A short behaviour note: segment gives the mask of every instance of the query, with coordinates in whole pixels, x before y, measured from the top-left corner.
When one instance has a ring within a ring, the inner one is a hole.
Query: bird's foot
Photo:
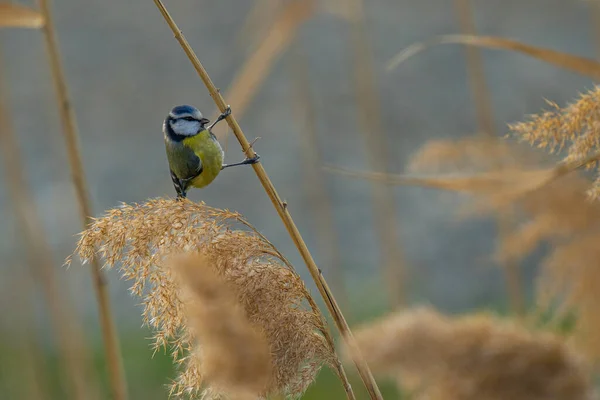
[[[227,104],[226,109],[222,114],[221,112],[221,117],[222,115],[224,119],[225,118],[230,115],[231,115],[232,112],[231,107],[232,106],[228,105]]]
[[[216,120],[208,127],[209,132],[210,131],[221,121],[227,118],[232,113],[231,108],[229,105],[227,105],[226,110],[218,116]]]
[[[251,158],[244,158],[246,159],[242,162],[245,164],[247,164],[249,165],[258,163],[260,159],[261,158],[259,154],[255,153],[255,155]]]

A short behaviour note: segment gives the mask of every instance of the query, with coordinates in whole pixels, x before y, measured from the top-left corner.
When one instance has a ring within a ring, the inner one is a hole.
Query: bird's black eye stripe
[[[183,119],[187,121],[193,121],[196,119],[192,117],[184,117]]]

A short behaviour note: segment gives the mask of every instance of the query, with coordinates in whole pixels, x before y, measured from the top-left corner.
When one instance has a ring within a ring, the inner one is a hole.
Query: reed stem
[[[2,124],[0,128],[0,145],[9,195],[13,206],[18,227],[23,238],[22,242],[27,246],[26,251],[31,274],[42,288],[44,297],[48,308],[54,336],[59,348],[61,356],[60,364],[61,372],[61,379],[66,386],[71,398],[78,400],[84,400],[95,399],[97,394],[91,387],[90,377],[87,362],[89,358],[84,344],[83,333],[71,310],[55,274],[51,248],[44,234],[44,229],[42,221],[36,209],[32,194],[27,186],[23,172],[24,164],[21,159],[17,141],[4,102],[6,91],[0,70],[0,120]]]
[[[491,97],[485,78],[485,74],[480,50],[474,47],[467,46],[465,50],[469,80],[479,128],[482,134],[491,138],[496,137],[496,130],[494,126],[494,118]],[[513,261],[507,261],[500,266],[503,271],[510,308],[517,315],[522,316],[525,310],[523,290],[519,266]],[[470,0],[455,0],[455,7],[462,33],[468,35],[477,35]],[[497,221],[499,241],[504,242],[509,235],[511,226],[514,222],[513,213],[508,210],[498,216]]]
[[[258,178],[273,204],[306,264],[309,271],[317,287],[343,338],[350,347],[357,350],[357,345],[348,325],[319,268],[318,268],[288,210],[288,204],[282,201],[261,163],[257,163],[252,166]],[[227,105],[189,44],[163,4],[161,0],[153,0],[196,70],[209,92],[215,103],[221,112],[225,112]],[[381,394],[373,376],[363,357],[357,351],[353,361],[372,399],[382,400]],[[247,157],[254,157],[255,153],[234,116],[233,112],[226,120],[241,146],[243,151]]]
[[[361,133],[363,137],[369,165],[373,170],[388,171],[389,160],[383,127],[380,102],[378,96],[374,70],[371,60],[371,51],[366,30],[363,0],[345,0],[351,16],[350,21],[350,35],[349,39],[353,55],[355,94],[358,105],[358,116]],[[400,235],[393,190],[388,186],[372,182],[372,190],[376,232],[382,256],[383,280],[387,287],[388,301],[393,308],[406,304],[406,261],[400,242]]]
[[[79,142],[79,135],[74,114],[68,92],[64,70],[62,66],[58,42],[49,0],[39,0],[39,6],[45,20],[43,30],[56,97],[59,110],[72,178],[79,204],[81,221],[85,230],[90,221],[92,210],[91,203],[84,173]],[[110,306],[107,280],[98,261],[93,259],[91,266],[94,288],[97,301],[108,372],[113,400],[126,400],[128,396],[122,363],[119,342]]]
[[[335,227],[333,203],[324,178],[323,173],[319,166],[325,164],[318,140],[314,100],[311,91],[310,79],[306,54],[298,39],[292,45],[290,64],[290,75],[295,87],[294,99],[297,118],[302,130],[301,139],[304,157],[304,170],[307,176],[306,183],[314,205],[317,227],[317,241],[320,246],[321,253],[329,266],[327,272],[335,294],[343,307],[349,305],[341,259],[338,237]]]

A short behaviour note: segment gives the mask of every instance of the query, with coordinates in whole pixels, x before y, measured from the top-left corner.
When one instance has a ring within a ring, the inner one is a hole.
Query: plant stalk
[[[474,47],[468,46],[465,48],[468,73],[479,129],[482,135],[492,138],[496,137],[496,130],[494,126],[494,118],[490,91],[487,85],[480,50]],[[522,316],[525,310],[523,290],[519,267],[516,262],[506,261],[501,267],[504,273],[505,283],[511,310],[518,316]],[[455,0],[455,7],[462,33],[468,35],[477,35],[470,0]],[[515,223],[512,211],[508,210],[498,216],[497,221],[499,241],[504,242],[509,235],[511,226]]]
[[[370,61],[371,57],[371,51],[366,30],[363,0],[344,0],[350,12],[350,33],[349,40],[353,55],[355,94],[358,105],[358,120],[360,128],[360,132],[364,139],[364,144],[369,165],[373,170],[388,171],[389,158],[386,144],[381,112],[381,106],[378,96],[373,65]],[[403,306],[406,302],[406,262],[404,253],[400,243],[400,235],[393,190],[388,186],[372,182],[373,211],[375,218],[375,228],[382,257],[382,272],[384,283],[387,287],[388,302],[393,307]]]
[[[74,114],[68,92],[64,70],[62,66],[56,32],[49,0],[39,0],[40,9],[45,19],[45,24],[42,29],[44,34],[51,72],[55,90],[72,177],[79,205],[82,224],[85,229],[90,222],[92,211],[91,203],[84,173],[79,142],[79,135]],[[126,400],[128,396],[121,357],[119,342],[113,317],[111,312],[107,281],[98,261],[93,259],[91,266],[94,288],[97,301],[108,372],[113,400]]]
[[[290,66],[290,73],[291,79],[294,83],[295,95],[295,109],[303,134],[299,135],[305,159],[304,164],[307,177],[306,181],[307,189],[313,200],[317,226],[317,241],[321,246],[321,253],[329,266],[327,272],[335,294],[342,307],[349,305],[342,265],[338,236],[335,228],[334,213],[334,207],[322,171],[318,166],[323,165],[323,156],[318,141],[314,100],[311,94],[310,80],[307,62],[307,56],[298,39],[292,44]]]
[[[258,178],[273,204],[306,264],[309,271],[317,287],[343,338],[351,348],[357,348],[356,342],[345,319],[320,270],[317,266],[293,220],[288,210],[288,204],[282,201],[261,163],[257,163],[252,166]],[[215,103],[221,112],[225,112],[227,105],[223,98],[189,44],[163,4],[161,0],[153,0],[196,70],[209,92]],[[357,352],[354,358],[354,362],[361,377],[372,399],[383,400],[374,378],[363,357]],[[226,120],[240,144],[245,155],[250,158],[255,156],[255,153],[234,116],[233,112]]]
[[[28,261],[32,276],[41,287],[48,309],[54,337],[57,342],[60,354],[61,381],[67,386],[67,390],[72,399],[86,400],[98,398],[89,377],[88,359],[81,327],[78,323],[60,286],[54,270],[52,250],[44,234],[44,226],[35,206],[32,194],[27,186],[24,174],[24,165],[20,155],[18,143],[4,103],[6,92],[0,70],[0,146],[9,196],[13,206],[18,227],[23,238],[22,243],[26,246]]]

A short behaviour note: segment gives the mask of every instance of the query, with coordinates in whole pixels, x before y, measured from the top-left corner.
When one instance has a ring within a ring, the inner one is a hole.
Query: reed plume
[[[397,379],[400,385],[418,391],[418,399],[441,400],[464,400],[487,399],[535,400],[550,399],[589,400],[594,398],[588,367],[579,355],[571,350],[560,337],[547,333],[530,331],[513,322],[505,321],[483,314],[452,318],[441,315],[432,309],[422,308],[410,311],[394,313],[357,330],[356,338],[374,371]]]
[[[591,200],[586,193],[592,183],[578,174],[560,175],[561,168],[568,164],[563,164],[551,169],[540,168],[539,164],[544,157],[531,155],[529,149],[520,149],[505,142],[492,145],[488,142],[478,143],[479,139],[467,139],[460,143],[435,143],[425,148],[414,158],[412,166],[418,170],[426,169],[429,160],[435,160],[431,168],[448,170],[452,164],[456,171],[472,171],[478,168],[486,172],[467,180],[463,179],[459,188],[456,181],[445,181],[446,188],[468,191],[476,195],[469,212],[500,213],[514,208],[523,221],[508,233],[496,250],[494,257],[501,262],[519,262],[543,244],[551,244],[550,249],[542,261],[538,277],[536,294],[538,305],[543,310],[554,308],[555,320],[564,317],[569,313],[576,314],[575,331],[576,342],[592,360],[600,359],[600,341],[596,338],[600,329],[600,321],[594,306],[600,300],[595,286],[600,278],[597,273],[599,269],[597,244],[600,239],[600,203]]]
[[[511,132],[517,137],[539,148],[544,148],[553,154],[566,149],[565,161],[575,161],[583,159],[594,151],[600,150],[600,87],[596,86],[592,90],[580,95],[578,100],[562,108],[555,103],[548,101],[550,109],[538,114],[529,116],[526,121],[509,125]],[[588,194],[597,199],[600,195],[600,177],[598,177]],[[598,163],[591,163],[588,168],[597,167]]]
[[[216,274],[212,269],[213,261],[205,256],[197,254],[189,254],[184,256],[173,257],[169,264],[174,274],[176,283],[181,289],[181,297],[184,307],[190,333],[197,339],[197,351],[192,353],[189,357],[185,372],[179,379],[179,385],[186,387],[193,386],[198,371],[206,380],[217,392],[230,393],[233,398],[255,398],[268,386],[271,373],[270,350],[265,337],[260,330],[250,324],[234,293],[225,280]]]
[[[216,396],[214,387],[204,385],[202,371],[189,357],[197,358],[192,329],[188,324],[185,314],[185,309],[172,273],[167,266],[168,257],[184,252],[198,252],[209,258],[212,270],[230,286],[249,323],[261,330],[270,347],[272,375],[263,391],[264,395],[278,393],[288,396],[296,397],[303,393],[316,376],[322,365],[331,365],[338,374],[341,368],[334,351],[333,342],[325,327],[323,318],[303,282],[290,264],[273,245],[238,214],[185,200],[153,199],[142,204],[124,205],[109,211],[102,217],[95,220],[80,238],[75,254],[84,260],[92,260],[99,256],[103,257],[108,268],[118,265],[124,279],[133,281],[131,292],[142,299],[144,322],[154,330],[153,346],[155,350],[170,347],[174,361],[183,366],[182,374],[172,387],[172,394]],[[207,352],[204,345],[201,353]]]

